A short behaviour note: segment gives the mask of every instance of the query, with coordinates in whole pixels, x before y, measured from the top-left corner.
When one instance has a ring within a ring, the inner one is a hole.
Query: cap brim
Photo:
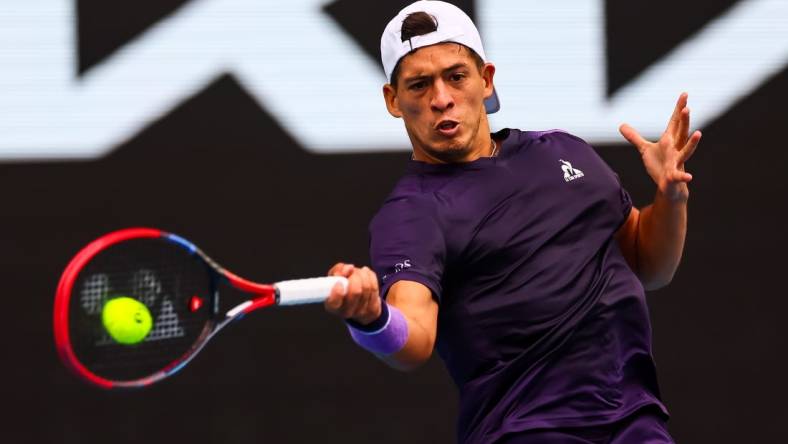
[[[500,103],[497,92],[494,88],[492,95],[484,101],[485,107],[487,114],[491,114],[496,112],[500,110]]]

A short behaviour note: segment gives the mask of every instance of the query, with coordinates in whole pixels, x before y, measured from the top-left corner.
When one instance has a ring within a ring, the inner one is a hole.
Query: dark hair
[[[408,15],[402,24],[401,31],[401,38],[402,42],[407,41],[414,37],[428,34],[437,31],[438,27],[438,23],[435,17],[424,12],[420,11]],[[463,45],[457,44],[466,49],[471,55],[480,72],[484,66],[484,62],[476,52]],[[403,57],[396,64],[391,76],[391,85],[396,88],[400,71],[400,67]]]
[[[402,42],[409,40],[413,37],[428,34],[437,31],[438,27],[438,23],[436,18],[424,12],[416,12],[408,15],[402,24],[401,31],[401,38]]]

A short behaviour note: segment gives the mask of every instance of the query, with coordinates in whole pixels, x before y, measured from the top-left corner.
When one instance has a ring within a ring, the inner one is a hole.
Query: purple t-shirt
[[[630,213],[632,202],[615,174],[585,141],[564,132],[531,132],[507,128],[494,136],[503,140],[499,156],[466,163],[437,165],[410,160],[407,171],[371,222],[371,260],[381,282],[381,295],[399,280],[417,281],[430,289],[439,305],[437,349],[460,392],[458,439],[465,443],[489,443],[506,434],[535,428],[587,426],[613,422],[651,403],[668,415],[659,394],[651,348],[651,329],[643,286],[627,264],[614,237]]]

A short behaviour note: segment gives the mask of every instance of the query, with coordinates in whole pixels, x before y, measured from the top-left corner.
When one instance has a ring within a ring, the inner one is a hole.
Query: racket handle
[[[346,292],[348,283],[346,277],[336,276],[324,277],[302,279],[283,281],[273,284],[277,291],[278,299],[278,305],[291,305],[315,303],[323,302],[329,295],[332,289],[339,281],[343,286],[343,291]]]

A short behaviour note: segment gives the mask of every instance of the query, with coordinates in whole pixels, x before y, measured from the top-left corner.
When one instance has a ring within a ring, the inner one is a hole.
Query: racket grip
[[[323,302],[329,295],[336,283],[341,283],[343,287],[343,291],[346,292],[348,283],[347,278],[340,276],[331,276],[329,277],[321,277],[283,281],[273,284],[277,291],[278,299],[278,305],[292,305],[316,303]]]

